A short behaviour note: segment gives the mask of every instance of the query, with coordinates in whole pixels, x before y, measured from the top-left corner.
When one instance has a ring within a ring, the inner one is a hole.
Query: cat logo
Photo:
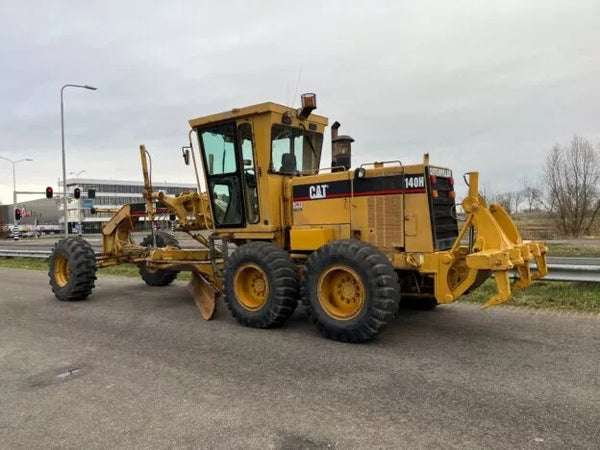
[[[320,184],[318,185],[311,185],[309,188],[309,198],[312,199],[322,199],[326,198],[327,194],[327,190],[330,186],[326,184]]]

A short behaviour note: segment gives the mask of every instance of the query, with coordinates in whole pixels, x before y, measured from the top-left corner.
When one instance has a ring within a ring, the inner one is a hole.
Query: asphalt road
[[[257,330],[239,327],[221,304],[215,321],[202,321],[182,283],[164,288],[149,288],[136,279],[101,277],[94,293],[86,302],[62,303],[52,297],[45,273],[0,269],[0,448],[293,448],[600,448],[600,318],[498,309],[482,311],[471,305],[451,305],[429,312],[403,312],[388,329],[370,344],[352,345],[328,341],[316,333],[300,310],[285,327],[275,330]]]

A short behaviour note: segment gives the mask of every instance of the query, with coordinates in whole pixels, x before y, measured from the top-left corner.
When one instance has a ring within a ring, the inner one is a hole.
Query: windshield
[[[229,173],[233,173],[237,171],[236,157],[234,144],[235,140],[235,123],[229,123],[217,125],[203,129],[200,133],[200,137],[206,160],[208,175],[215,175]]]
[[[272,153],[271,168],[273,172],[286,174],[311,173],[315,173],[319,167],[323,140],[323,135],[319,133],[313,132],[300,128],[296,128],[279,124],[275,124],[272,128]]]

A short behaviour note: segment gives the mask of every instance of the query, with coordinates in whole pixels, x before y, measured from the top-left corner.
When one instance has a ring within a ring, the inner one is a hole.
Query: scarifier
[[[126,263],[138,265],[144,282],[155,287],[170,284],[180,271],[191,271],[190,291],[205,320],[213,317],[217,298],[222,297],[234,317],[243,325],[264,328],[281,325],[291,316],[300,300],[306,306],[310,320],[328,338],[349,342],[361,342],[373,338],[393,319],[401,304],[427,310],[454,301],[493,276],[497,291],[484,306],[488,307],[508,301],[511,295],[547,273],[546,246],[541,242],[523,240],[511,218],[499,204],[487,204],[478,192],[479,177],[476,171],[464,175],[469,191],[462,203],[464,223],[457,219],[453,172],[449,169],[430,165],[428,154],[420,164],[405,165],[398,161],[375,162],[351,169],[351,136],[338,134],[339,122],[332,125],[332,160],[330,168],[319,168],[327,118],[311,113],[317,107],[315,94],[303,94],[301,108],[295,109],[272,103],[265,103],[190,120],[189,145],[182,150],[185,164],[192,163],[198,188],[173,197],[152,189],[146,147],[140,146],[145,202],[124,205],[103,227],[103,252],[96,254],[84,239],[71,237],[58,242],[50,258],[50,283],[57,298],[66,301],[83,300],[93,292],[97,269]],[[173,235],[154,230],[140,245],[131,236],[139,219],[153,221],[159,212],[176,216],[176,231],[184,232],[203,245],[199,248],[182,248]],[[511,283],[508,273],[514,269],[517,280]],[[200,171],[207,192],[201,192]],[[192,134],[196,136],[199,150],[194,149]],[[530,270],[533,261],[538,269]]]

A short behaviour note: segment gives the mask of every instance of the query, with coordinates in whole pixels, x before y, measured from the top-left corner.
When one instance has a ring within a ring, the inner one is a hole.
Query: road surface
[[[61,303],[52,297],[44,272],[0,269],[0,447],[5,448],[293,448],[599,448],[600,442],[600,319],[596,317],[496,309],[483,311],[472,305],[445,306],[431,312],[402,312],[392,325],[373,342],[356,346],[324,340],[307,322],[303,311],[297,312],[285,327],[275,330],[257,330],[239,327],[221,304],[215,321],[203,322],[182,284],[161,288],[149,288],[136,279],[100,277],[94,294],[85,302]]]

